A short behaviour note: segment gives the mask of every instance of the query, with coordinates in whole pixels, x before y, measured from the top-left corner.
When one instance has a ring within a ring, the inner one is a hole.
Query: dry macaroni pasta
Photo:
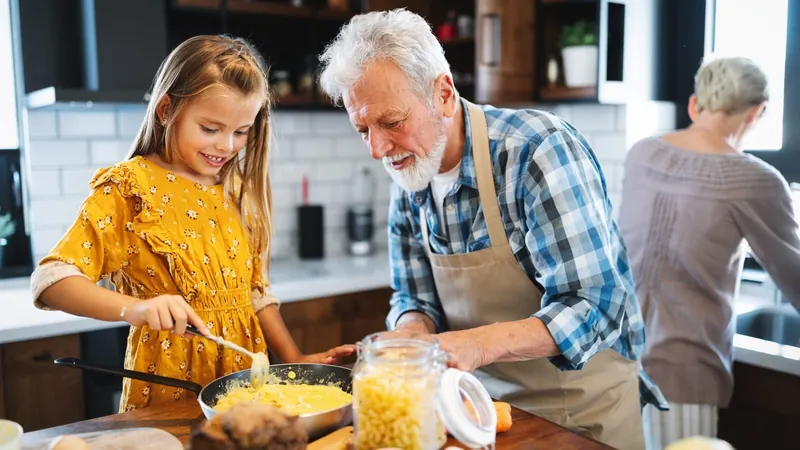
[[[432,448],[439,448],[445,443],[446,437],[444,428],[436,413],[435,398],[435,390],[436,376],[426,376],[404,377],[382,370],[372,370],[357,377],[354,381],[354,421],[357,429],[356,436],[356,450],[370,450],[389,447],[407,450],[428,450]]]

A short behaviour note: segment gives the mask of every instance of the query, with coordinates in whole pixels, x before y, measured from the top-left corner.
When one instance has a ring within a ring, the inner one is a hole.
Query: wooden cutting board
[[[72,435],[82,439],[89,445],[90,450],[184,450],[183,446],[179,440],[167,432],[156,428],[130,428],[77,434]],[[50,445],[56,438],[49,438],[43,440],[27,443],[23,446],[23,450],[47,450]]]

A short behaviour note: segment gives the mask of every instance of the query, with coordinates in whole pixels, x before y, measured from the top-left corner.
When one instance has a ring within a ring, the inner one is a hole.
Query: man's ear
[[[443,115],[448,118],[452,118],[457,110],[457,106],[458,96],[451,76],[443,73],[437,77],[434,83],[434,93],[437,106],[441,107]]]

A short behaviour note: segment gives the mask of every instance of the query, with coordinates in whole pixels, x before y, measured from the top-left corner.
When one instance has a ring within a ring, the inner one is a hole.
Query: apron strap
[[[487,124],[483,110],[477,106],[465,100],[468,110],[471,129],[471,139],[475,164],[479,196],[490,239],[491,247],[500,249],[506,247],[510,250],[510,246],[501,217],[494,182],[490,154]],[[423,241],[427,255],[431,253],[427,221],[424,210],[421,206],[419,216]]]
[[[494,182],[489,145],[488,130],[484,112],[477,106],[465,100],[469,114],[471,130],[471,136],[479,196],[492,248],[510,247],[500,213]]]

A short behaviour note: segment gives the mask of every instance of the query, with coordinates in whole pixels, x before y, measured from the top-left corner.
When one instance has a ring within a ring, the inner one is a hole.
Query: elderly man
[[[441,347],[451,353],[456,367],[475,371],[492,396],[619,449],[644,449],[639,399],[666,409],[666,403],[656,386],[642,373],[637,362],[644,343],[643,325],[624,247],[612,215],[602,171],[587,141],[576,129],[554,115],[534,110],[514,110],[475,105],[459,97],[442,49],[423,18],[404,10],[361,14],[348,23],[320,57],[323,66],[320,81],[328,95],[343,102],[353,126],[367,144],[374,159],[381,160],[396,183],[390,204],[389,232],[393,295],[387,324],[392,329],[436,334]]]

